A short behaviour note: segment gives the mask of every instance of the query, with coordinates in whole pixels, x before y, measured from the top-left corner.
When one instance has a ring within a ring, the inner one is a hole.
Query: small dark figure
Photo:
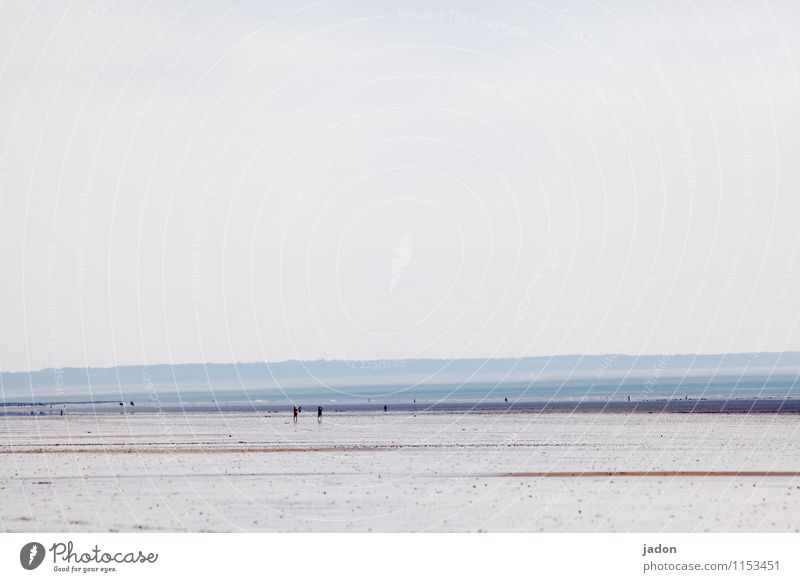
[[[322,414],[323,410],[321,406],[318,406],[317,414],[318,422],[322,423],[321,422],[322,418]]]
[[[297,422],[298,418],[298,411],[297,407],[293,407],[293,421],[296,422]]]
[[[387,404],[386,406],[385,404],[383,408],[385,413],[386,411],[387,413],[388,408]]]
[[[630,402],[631,400],[630,396],[627,396],[627,401]]]
[[[298,409],[298,414],[301,413],[302,413],[302,406],[299,406]]]
[[[60,416],[63,416],[64,415],[64,411],[63,408],[60,412]]]
[[[508,401],[508,399],[506,396],[504,400],[507,404]]]

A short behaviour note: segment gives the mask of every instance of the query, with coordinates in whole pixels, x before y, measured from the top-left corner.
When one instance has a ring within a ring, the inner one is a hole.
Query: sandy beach
[[[0,442],[0,528],[4,531],[309,531],[695,532],[794,532],[800,529],[800,452],[797,415],[784,414],[444,413],[364,413],[326,414],[321,424],[306,410],[295,425],[286,413],[170,414],[115,414],[3,418]]]

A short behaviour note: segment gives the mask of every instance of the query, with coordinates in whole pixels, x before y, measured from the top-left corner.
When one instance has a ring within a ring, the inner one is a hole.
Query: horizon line
[[[200,366],[227,366],[276,365],[292,363],[337,363],[390,362],[461,361],[487,361],[546,359],[568,358],[627,357],[639,358],[662,357],[713,357],[748,356],[756,358],[762,356],[787,355],[791,354],[800,355],[800,350],[784,350],[786,351],[734,352],[681,353],[669,354],[656,352],[635,354],[631,353],[613,352],[582,354],[561,354],[487,357],[446,357],[370,358],[327,359],[323,358],[307,359],[292,359],[273,361],[263,360],[223,362],[219,361],[164,363],[140,363],[88,366],[71,365],[24,370],[4,370],[0,368],[0,375],[13,374],[34,374],[47,371],[86,370],[112,370],[122,368],[142,368]]]

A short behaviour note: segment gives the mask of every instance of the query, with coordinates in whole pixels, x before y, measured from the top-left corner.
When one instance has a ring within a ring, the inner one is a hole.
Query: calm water
[[[800,397],[800,383],[797,378],[779,379],[728,379],[724,381],[692,378],[684,380],[677,379],[653,381],[604,382],[580,381],[541,383],[493,383],[390,386],[324,387],[276,389],[243,388],[236,386],[208,387],[184,386],[177,389],[173,386],[155,386],[145,391],[141,387],[106,390],[94,390],[95,399],[121,399],[145,402],[175,402],[198,403],[223,402],[259,402],[268,403],[315,402],[368,403],[375,401],[396,403],[417,401],[427,403],[501,401],[561,401],[628,399],[639,401],[658,399],[688,398],[692,399],[769,398]]]

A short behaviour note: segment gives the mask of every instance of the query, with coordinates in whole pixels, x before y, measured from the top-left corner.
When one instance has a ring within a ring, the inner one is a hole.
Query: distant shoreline
[[[658,413],[681,414],[800,414],[800,398],[701,398],[689,399],[656,399],[643,401],[607,400],[592,400],[572,401],[568,400],[501,402],[388,403],[388,413],[484,413],[507,414],[530,413],[634,413],[643,414]],[[133,407],[127,405],[123,408],[115,401],[98,402],[61,402],[29,404],[17,404],[7,403],[0,408],[0,416],[59,417],[61,408],[66,407],[67,415],[112,415],[220,413],[239,413],[290,414],[294,404],[255,403],[181,404],[171,403],[158,406],[142,403]],[[310,417],[320,403],[326,414],[346,413],[369,414],[384,414],[384,402],[374,404],[309,402],[300,404],[309,411],[300,415]]]

